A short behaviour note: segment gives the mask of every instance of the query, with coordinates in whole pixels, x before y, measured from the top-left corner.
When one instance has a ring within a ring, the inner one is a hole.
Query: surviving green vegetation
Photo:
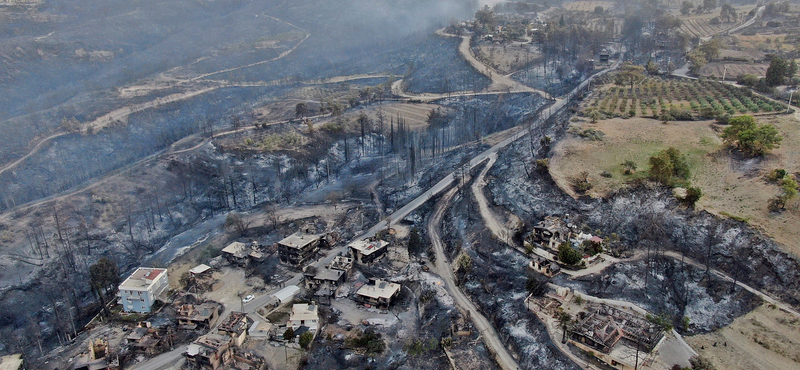
[[[630,73],[620,80],[621,86],[613,86],[599,91],[595,99],[587,110],[585,115],[594,116],[593,121],[597,119],[597,112],[608,117],[631,117],[635,116],[661,118],[666,112],[670,117],[666,121],[679,120],[692,120],[698,118],[711,118],[750,113],[764,113],[785,110],[787,105],[754,94],[751,90],[709,80],[680,81],[649,77],[636,81],[634,73]]]
[[[748,156],[760,156],[768,153],[775,148],[779,147],[782,137],[776,127],[770,124],[758,125],[753,116],[740,116],[731,118],[728,122],[729,126],[723,132],[722,137],[725,143],[738,149]]]
[[[683,203],[690,207],[694,207],[695,203],[699,200],[702,195],[702,189],[690,186],[689,179],[691,174],[689,165],[685,157],[675,147],[670,147],[649,158],[650,167],[649,172],[649,178],[666,186],[673,187],[680,186],[686,188],[686,194],[678,199]]]

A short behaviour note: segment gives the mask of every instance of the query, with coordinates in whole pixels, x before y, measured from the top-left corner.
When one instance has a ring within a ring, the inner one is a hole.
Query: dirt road
[[[784,311],[800,319],[800,312],[799,312],[787,304],[782,302],[763,292],[739,281],[718,270],[711,268],[710,272],[722,279],[731,282],[736,281],[736,285],[758,296],[767,303],[772,304]],[[678,252],[668,251],[663,254],[677,260],[682,260],[687,263],[702,269],[706,268],[704,264],[698,262],[688,257],[683,257]]]
[[[435,267],[440,276],[444,280],[447,291],[461,308],[468,311],[476,327],[490,351],[495,354],[495,359],[501,368],[507,370],[514,370],[519,369],[517,362],[507,350],[492,324],[488,321],[466,295],[455,285],[455,278],[450,264],[444,253],[443,246],[440,236],[440,226],[442,218],[452,199],[459,189],[454,187],[442,197],[436,205],[428,223],[428,233],[435,251],[436,257]]]

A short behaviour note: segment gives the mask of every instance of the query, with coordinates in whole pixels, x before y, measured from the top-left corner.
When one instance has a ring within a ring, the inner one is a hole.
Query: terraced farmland
[[[575,2],[564,3],[562,7],[567,10],[576,11],[593,12],[597,6],[600,6],[607,10],[613,7],[616,3],[609,1],[573,1]]]
[[[753,94],[751,90],[713,81],[689,81],[667,80],[656,78],[648,78],[633,86],[611,86],[598,90],[590,105],[606,116],[614,117],[625,116],[659,117],[664,112],[678,112],[684,115],[709,118],[727,114],[764,113],[785,110],[787,105]]]

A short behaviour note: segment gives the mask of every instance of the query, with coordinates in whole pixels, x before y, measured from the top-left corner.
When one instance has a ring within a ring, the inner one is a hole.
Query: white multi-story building
[[[292,308],[292,313],[291,313],[288,326],[289,326],[296,331],[302,326],[308,327],[308,330],[312,332],[316,332],[319,326],[319,321],[318,306],[312,303],[313,304],[294,304]]]
[[[140,267],[119,286],[119,302],[123,307],[123,311],[145,313],[150,312],[152,306],[156,299],[168,286],[167,270],[165,269]]]

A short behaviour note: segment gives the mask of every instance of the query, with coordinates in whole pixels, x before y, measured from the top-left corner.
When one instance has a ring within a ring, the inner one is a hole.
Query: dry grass
[[[744,49],[756,49],[768,52],[774,52],[780,49],[780,50],[791,51],[795,49],[795,44],[785,42],[787,34],[758,34],[751,36],[737,35],[738,42],[738,46]]]
[[[482,44],[477,47],[478,51],[477,54],[479,59],[490,65],[502,74],[508,74],[522,69],[529,63],[542,56],[538,53],[530,52],[529,47],[519,46],[513,46],[489,44]]]
[[[748,64],[750,63],[732,63],[716,62],[714,63],[710,63],[702,67],[700,71],[700,75],[705,76],[713,76],[721,79],[724,73],[726,77],[726,81],[735,80],[738,76],[746,74],[752,74],[763,78],[766,74],[766,71],[768,67],[768,63]],[[728,65],[727,72],[725,72],[725,66]]]
[[[734,161],[723,147],[718,135],[722,128],[711,121],[673,122],[665,125],[656,120],[641,118],[602,120],[595,124],[580,122],[572,125],[575,132],[589,128],[601,131],[605,134],[602,141],[588,141],[574,134],[557,144],[556,153],[551,161],[551,173],[558,184],[568,192],[572,192],[567,180],[583,171],[587,171],[594,187],[589,193],[593,196],[605,196],[611,191],[624,187],[630,180],[645,177],[649,157],[671,146],[675,147],[685,154],[692,171],[691,183],[701,188],[704,194],[697,206],[712,213],[740,218],[761,229],[790,252],[800,257],[800,247],[796,242],[800,236],[800,218],[796,203],[792,204],[787,211],[777,214],[770,213],[767,207],[769,200],[779,193],[777,186],[764,181],[764,175],[776,168],[784,168],[790,173],[800,172],[800,122],[793,116],[759,116],[759,122],[775,124],[784,136],[783,146],[762,161]],[[632,175],[623,175],[621,163],[627,160],[635,161],[639,172]],[[605,170],[613,176],[608,178],[599,175]]]
[[[711,333],[685,338],[687,343],[691,345],[701,356],[708,358],[719,369],[775,370],[796,369],[800,368],[800,321],[793,316],[767,305],[764,305],[744,316],[737,318],[731,325]]]

